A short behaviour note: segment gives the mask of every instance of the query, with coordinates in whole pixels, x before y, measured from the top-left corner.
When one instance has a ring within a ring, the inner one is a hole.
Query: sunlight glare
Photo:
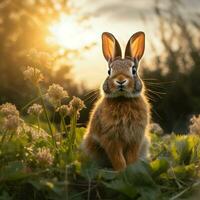
[[[67,49],[77,49],[85,46],[93,42],[94,40],[93,35],[95,34],[92,34],[90,29],[84,26],[84,22],[79,22],[77,18],[73,15],[69,15],[61,14],[60,18],[58,22],[55,22],[49,26],[49,28],[51,35],[47,38],[47,42],[50,44],[55,44]]]

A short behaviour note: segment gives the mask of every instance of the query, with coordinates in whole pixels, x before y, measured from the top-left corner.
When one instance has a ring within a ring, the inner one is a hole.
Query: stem
[[[38,115],[37,117],[38,129],[38,134],[40,131],[40,120]]]
[[[24,110],[28,107],[33,103],[37,101],[37,100],[41,98],[39,97],[41,96],[37,97],[33,99],[29,102],[23,107],[21,108],[20,112]]]
[[[41,90],[39,84],[37,87],[38,93],[40,97],[41,103],[43,107],[46,119],[48,123],[49,130],[52,138],[52,140],[56,148],[57,148],[57,146],[53,133],[50,120],[48,115],[47,110],[45,105],[44,100],[42,96]]]
[[[68,131],[67,131],[65,122],[64,117],[62,113],[60,113],[61,121],[64,131],[65,131],[66,137],[68,137]]]
[[[73,114],[70,121],[71,121],[70,132],[71,142],[70,140],[71,148],[72,149],[73,149],[75,145],[76,139],[76,128],[77,116],[76,112],[78,112],[74,110]]]
[[[53,124],[55,124],[55,116],[56,112],[54,107],[53,111],[53,115],[52,120]]]
[[[12,139],[14,135],[14,131],[12,131],[9,139],[8,140],[8,141],[12,141],[10,140]]]
[[[90,200],[91,186],[91,179],[89,177],[88,184],[88,191],[87,200]]]
[[[197,182],[193,184],[182,191],[176,195],[169,199],[171,200],[180,199],[178,198],[184,194],[184,193],[197,186],[200,184],[200,182]]]
[[[69,198],[68,185],[68,167],[66,164],[65,177],[66,187],[65,188],[66,196],[66,200],[70,199]]]
[[[6,132],[5,130],[1,139],[1,143],[2,145],[4,141],[6,136]]]
[[[59,112],[61,119],[61,124],[62,126],[61,127],[63,126],[64,131],[66,135],[66,137],[68,137],[68,133],[65,122],[64,115],[60,112]],[[61,100],[59,103],[59,106],[61,106]],[[61,128],[61,129],[62,129],[63,128]]]

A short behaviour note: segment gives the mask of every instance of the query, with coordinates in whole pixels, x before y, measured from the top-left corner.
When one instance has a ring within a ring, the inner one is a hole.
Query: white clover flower
[[[10,103],[5,103],[0,106],[0,112],[3,116],[2,124],[1,124],[4,130],[5,129],[7,131],[17,131],[22,123],[23,123],[23,121],[20,117],[19,115],[19,111],[17,110],[16,106]]]
[[[37,84],[43,80],[44,78],[44,77],[39,69],[31,67],[28,66],[27,68],[23,73],[25,79],[29,80],[35,84]]]
[[[151,133],[154,133],[158,135],[163,135],[164,132],[160,125],[157,123],[152,123],[149,125],[149,129]]]
[[[49,86],[46,96],[50,103],[51,102],[54,106],[58,106],[62,99],[68,97],[68,95],[67,91],[64,90],[63,87],[59,86],[61,85],[55,84],[51,84],[53,85]]]
[[[4,103],[6,104],[2,104],[0,107],[0,113],[1,113],[5,116],[14,115],[15,116],[19,116],[19,112],[16,108],[16,106],[10,103]]]
[[[196,116],[192,116],[191,120],[190,118],[190,123],[191,123],[189,127],[189,133],[191,134],[195,134],[200,135],[200,115]]]
[[[55,110],[58,112],[59,112],[64,116],[71,116],[73,113],[73,108],[71,106],[67,105],[63,105],[59,107]]]
[[[48,139],[50,137],[48,133],[44,130],[40,128],[38,131],[38,127],[32,127],[24,123],[23,128],[22,127],[21,130],[22,132],[22,128],[26,133],[26,134],[30,136],[33,141],[37,141],[39,139]]]
[[[52,165],[53,163],[53,159],[54,161],[53,155],[51,153],[49,148],[44,147],[42,148],[38,148],[38,150],[36,154],[36,159],[39,164],[44,167],[47,166]]]
[[[21,123],[19,116],[15,115],[10,115],[6,116],[3,120],[3,125],[2,125],[5,130],[10,131],[16,131],[20,125]]]
[[[29,107],[27,113],[31,115],[38,116],[43,112],[43,109],[41,105],[39,104],[33,104],[33,105]]]
[[[75,111],[79,111],[86,107],[84,103],[80,98],[73,96],[73,98],[70,102],[69,104]]]

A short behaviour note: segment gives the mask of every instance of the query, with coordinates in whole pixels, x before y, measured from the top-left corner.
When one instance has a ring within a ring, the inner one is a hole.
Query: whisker
[[[149,89],[147,89],[148,92],[160,98],[161,100],[162,96],[161,97],[160,93],[156,93],[156,92]]]
[[[146,83],[157,84],[172,84],[177,82],[175,81],[170,81],[156,82],[151,82],[144,80],[142,80]]]
[[[86,102],[92,98],[96,96],[99,96],[99,92],[95,92],[97,93],[94,93],[84,99],[85,103]]]
[[[163,92],[164,90],[165,92],[170,85],[169,84],[173,83],[176,81],[172,82],[159,82],[161,83],[155,82],[150,82],[144,81],[145,87],[146,85],[147,90],[151,90],[153,94],[154,93],[161,94],[165,94],[167,93]],[[153,90],[151,89],[158,89],[159,91]],[[162,91],[160,91],[161,89]]]
[[[155,85],[147,84],[145,83],[146,88],[153,88],[162,89],[166,89],[166,87],[161,85]]]
[[[156,99],[153,99],[153,97],[149,95],[146,95],[148,100],[152,101],[153,102],[158,102],[154,100]]]
[[[146,80],[150,80],[155,81],[159,79],[148,78],[150,79],[141,79],[144,81]]]
[[[92,93],[99,91],[99,89],[96,89],[92,90],[82,96],[87,96]]]
[[[152,109],[152,112],[156,114],[154,115],[157,115],[161,120],[162,118],[158,113],[157,111]]]
[[[156,95],[150,94],[147,90],[146,93],[145,93],[148,99],[149,99],[154,102],[158,102],[157,97]],[[160,100],[160,97],[159,98]]]
[[[153,92],[157,94],[163,94],[161,95],[166,94],[168,93],[156,91],[155,90],[151,90],[151,92]]]
[[[94,98],[90,100],[90,103],[92,103],[100,96],[95,96]]]
[[[153,90],[149,88],[145,89],[150,92],[158,94],[163,94],[161,95],[166,94],[168,93],[162,92],[158,92],[160,91]]]

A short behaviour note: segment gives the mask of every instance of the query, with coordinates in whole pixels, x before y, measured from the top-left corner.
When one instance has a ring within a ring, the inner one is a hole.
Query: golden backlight
[[[78,49],[92,42],[93,42],[93,37],[91,31],[84,22],[80,22],[75,16],[71,15],[61,14],[61,15],[58,21],[53,23],[49,26],[50,35],[51,36],[47,37],[47,42],[50,44],[55,44],[67,49]]]

